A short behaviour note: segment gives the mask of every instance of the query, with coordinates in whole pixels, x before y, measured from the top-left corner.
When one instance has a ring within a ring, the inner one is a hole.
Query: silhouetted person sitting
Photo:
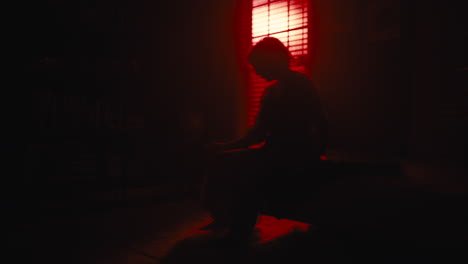
[[[248,59],[258,75],[269,81],[277,80],[265,90],[255,124],[244,137],[234,142],[223,144],[217,144],[215,149],[219,152],[214,161],[207,176],[202,193],[202,200],[214,219],[212,223],[202,229],[208,230],[225,229],[230,230],[225,238],[232,238],[236,240],[248,238],[256,223],[266,190],[274,190],[281,191],[282,185],[289,183],[286,174],[290,169],[315,161],[319,161],[320,156],[324,154],[327,130],[325,114],[322,109],[318,94],[312,81],[304,74],[291,70],[289,66],[291,57],[287,48],[276,38],[266,37],[253,47],[249,55]],[[263,146],[259,148],[248,147],[263,142]]]

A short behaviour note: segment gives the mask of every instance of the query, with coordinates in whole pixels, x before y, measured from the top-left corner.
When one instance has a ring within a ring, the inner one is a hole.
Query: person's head
[[[283,73],[289,70],[289,65],[291,57],[289,50],[286,47],[281,41],[275,38],[271,37],[266,37],[258,42],[252,49],[248,57],[248,60],[255,69],[257,74],[269,81],[279,79]]]

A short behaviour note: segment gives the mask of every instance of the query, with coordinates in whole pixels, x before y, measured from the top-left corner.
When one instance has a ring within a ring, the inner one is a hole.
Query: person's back
[[[265,140],[265,147],[276,149],[278,148],[295,150],[306,149],[310,151],[315,150],[321,154],[325,151],[327,129],[326,118],[320,102],[316,88],[310,79],[302,73],[291,71],[282,79],[267,89],[262,100],[262,109],[259,117],[268,130],[268,134]]]

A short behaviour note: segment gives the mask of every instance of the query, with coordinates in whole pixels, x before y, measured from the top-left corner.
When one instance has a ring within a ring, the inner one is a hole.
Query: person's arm
[[[217,143],[216,148],[220,151],[224,151],[237,149],[248,148],[249,146],[261,143],[264,141],[268,133],[268,120],[271,119],[270,115],[270,96],[268,96],[268,89],[261,101],[261,106],[256,118],[255,125],[250,128],[246,134],[242,138],[226,143]]]
[[[249,129],[249,130],[244,137],[243,137],[239,139],[222,145],[222,149],[225,150],[229,150],[247,148],[252,145],[257,144],[258,144],[264,141],[266,135],[266,131],[260,126],[256,125]]]

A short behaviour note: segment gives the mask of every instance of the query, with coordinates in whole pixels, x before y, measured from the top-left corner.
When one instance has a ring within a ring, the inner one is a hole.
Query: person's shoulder
[[[311,82],[311,79],[304,73],[297,71],[292,71],[289,79],[291,80],[289,81],[300,82]]]
[[[267,97],[272,94],[276,92],[275,91],[279,89],[280,85],[276,82],[266,87],[263,92],[263,97]]]
[[[297,71],[293,71],[294,76],[298,78],[306,79],[310,79],[309,78],[305,73]]]
[[[311,78],[307,75],[303,73],[295,71],[293,74],[293,81],[296,85],[300,87],[304,87],[315,88],[315,86]]]
[[[266,87],[265,92],[270,93],[280,88],[281,86],[282,85],[278,82],[275,82]]]

